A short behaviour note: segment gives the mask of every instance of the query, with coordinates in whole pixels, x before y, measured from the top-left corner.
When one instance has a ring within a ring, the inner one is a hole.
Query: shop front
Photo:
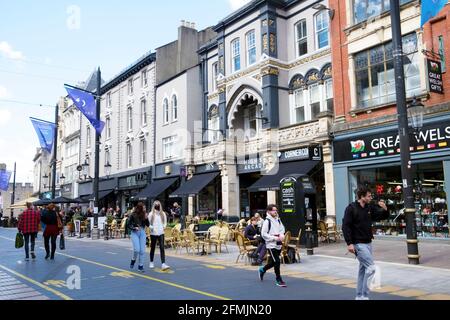
[[[115,208],[116,202],[116,195],[118,184],[117,178],[111,178],[109,179],[101,179],[99,182],[99,210],[104,207],[107,208]],[[77,198],[83,202],[81,203],[89,203],[90,207],[94,206],[93,202],[95,197],[93,187],[93,181],[88,181],[79,183],[79,198]]]
[[[135,197],[145,188],[146,188],[150,180],[151,174],[151,170],[146,171],[130,172],[126,175],[118,178],[118,186],[119,202],[123,212],[133,207],[135,203]]]
[[[356,200],[355,190],[361,185],[367,186],[372,190],[375,200],[385,200],[390,211],[390,220],[374,223],[374,234],[392,236],[406,236],[406,227],[404,209],[402,176],[400,165],[400,146],[397,127],[389,126],[358,133],[337,137],[334,143],[334,169],[336,185],[336,199],[338,222],[342,221],[345,208],[349,202]],[[415,198],[417,232],[419,237],[432,238],[448,238],[448,209],[450,177],[450,122],[447,117],[436,117],[426,120],[423,128],[419,133],[411,135],[411,142],[413,189]]]

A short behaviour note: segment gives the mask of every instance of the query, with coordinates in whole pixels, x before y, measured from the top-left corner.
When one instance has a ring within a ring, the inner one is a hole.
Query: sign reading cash
[[[436,61],[434,61],[427,59],[428,73],[429,88],[431,93],[432,92],[442,94],[444,94],[442,75],[441,63]]]
[[[281,186],[282,208],[282,213],[285,214],[290,214],[295,213],[295,187],[296,181],[295,179],[291,177],[292,178],[286,178],[281,181]]]

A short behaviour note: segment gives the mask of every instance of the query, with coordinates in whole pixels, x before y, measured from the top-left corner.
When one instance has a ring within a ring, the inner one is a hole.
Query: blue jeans
[[[369,294],[368,281],[374,276],[375,272],[375,265],[373,259],[372,244],[357,244],[354,246],[357,254],[357,258],[360,264],[359,269],[357,288],[357,297],[367,297],[368,299]]]
[[[146,246],[146,235],[145,230],[141,228],[139,231],[132,231],[131,235],[131,239],[133,244],[133,248],[134,252],[133,256],[133,260],[135,260],[139,257],[139,266],[143,266],[144,262]]]

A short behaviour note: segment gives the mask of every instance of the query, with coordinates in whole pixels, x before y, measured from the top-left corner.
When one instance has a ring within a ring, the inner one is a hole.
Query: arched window
[[[172,121],[177,121],[178,117],[178,100],[176,95],[173,95],[172,98]]]
[[[164,124],[168,124],[169,122],[169,103],[167,97],[163,102],[163,120]]]

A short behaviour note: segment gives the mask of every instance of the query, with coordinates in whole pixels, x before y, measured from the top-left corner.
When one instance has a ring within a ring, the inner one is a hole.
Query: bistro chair
[[[119,230],[120,235],[122,238],[126,238],[127,236],[126,224],[128,219],[128,217],[124,217],[126,218],[122,219]]]
[[[250,257],[249,256],[255,252],[257,248],[257,247],[250,245],[246,244],[244,236],[240,233],[236,232],[235,237],[236,237],[236,241],[239,251],[239,252],[238,256],[236,260],[236,264],[238,263],[240,259],[244,258],[244,262],[250,261]]]
[[[164,246],[170,246],[173,248],[174,248],[174,244],[173,229],[169,227],[166,227],[164,230]]]
[[[285,234],[285,238],[282,244],[281,256],[281,260],[285,265],[285,259],[287,258],[290,264],[292,262],[288,254],[289,246],[289,244],[291,240],[291,232],[289,231],[288,230]]]
[[[221,228],[218,226],[216,225],[209,228],[208,231],[207,237],[205,239],[206,242],[208,242],[209,246],[214,245],[215,245],[216,251],[217,254],[218,252],[218,248],[220,245],[220,234]]]
[[[293,249],[295,250],[295,254],[299,263],[300,263],[300,249],[301,241],[302,229],[300,229],[298,236],[299,237],[291,237],[291,243],[294,242],[296,243],[294,244],[289,244],[288,247]]]

